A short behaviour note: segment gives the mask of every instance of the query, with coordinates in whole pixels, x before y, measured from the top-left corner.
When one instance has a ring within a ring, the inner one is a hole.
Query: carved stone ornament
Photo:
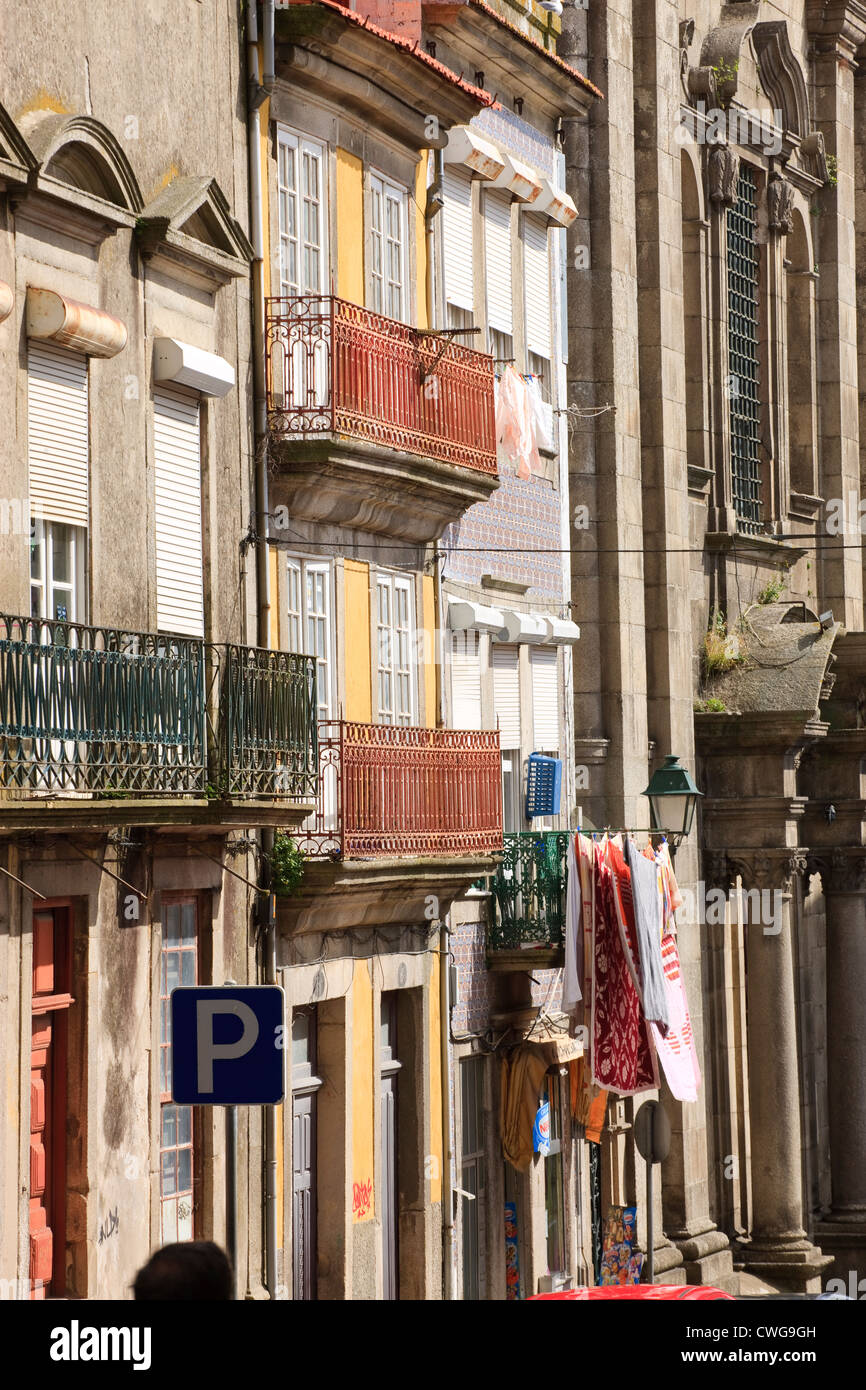
[[[728,146],[719,145],[710,150],[708,162],[709,197],[712,202],[731,207],[736,205],[740,161],[739,156]]]
[[[729,858],[729,869],[740,876],[743,888],[747,891],[755,889],[762,890],[789,892],[795,876],[805,873],[807,866],[806,852],[796,848],[777,852],[757,850],[751,852],[737,851]]]
[[[793,232],[794,186],[781,176],[775,176],[770,179],[767,192],[769,227],[781,235],[787,235]]]
[[[820,873],[825,894],[866,894],[866,850],[862,849],[845,850],[838,848],[819,855],[809,856],[809,870],[813,873]]]
[[[702,856],[702,862],[705,881],[710,888],[721,888],[726,894],[734,881],[736,876],[736,869],[729,863],[726,850],[704,850]]]

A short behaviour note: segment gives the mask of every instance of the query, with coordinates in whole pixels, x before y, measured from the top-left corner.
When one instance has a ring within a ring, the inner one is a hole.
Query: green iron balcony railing
[[[221,649],[225,653],[221,684],[221,722],[222,788],[231,799],[272,798],[315,801],[318,789],[318,714],[316,698],[315,658],[292,653],[231,645]]]
[[[317,782],[317,731],[312,658],[233,646],[215,647],[197,639],[0,615],[0,793],[115,796],[314,800]]]
[[[495,909],[489,928],[489,947],[491,951],[514,950],[529,946],[557,948],[563,946],[567,882],[567,855],[569,839],[572,831],[505,833],[503,857],[491,882]]]

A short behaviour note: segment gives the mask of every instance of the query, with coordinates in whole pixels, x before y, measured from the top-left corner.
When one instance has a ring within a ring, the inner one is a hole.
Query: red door
[[[65,907],[34,912],[31,1059],[30,1208],[30,1264],[31,1298],[38,1299],[64,1293],[66,1088],[66,1012],[72,1001],[69,991],[69,912]]]

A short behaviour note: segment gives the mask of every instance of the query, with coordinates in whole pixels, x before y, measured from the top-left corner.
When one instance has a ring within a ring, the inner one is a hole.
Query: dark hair
[[[193,1241],[167,1245],[156,1251],[138,1272],[133,1285],[135,1301],[231,1301],[233,1297],[233,1276],[230,1262],[221,1248],[211,1241]]]

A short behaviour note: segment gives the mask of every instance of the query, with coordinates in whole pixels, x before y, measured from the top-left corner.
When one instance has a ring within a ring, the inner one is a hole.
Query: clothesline
[[[657,829],[613,832],[609,829],[574,833],[569,842],[565,924],[565,967],[562,1007],[588,1024],[591,1078],[596,1087],[622,1095],[634,1095],[658,1087],[660,1061],[672,1093],[680,1101],[696,1101],[700,1073],[677,950],[675,911],[682,903],[665,834]],[[661,839],[662,844],[639,849],[633,836],[640,834]],[[628,836],[621,849],[614,837],[617,833]]]

